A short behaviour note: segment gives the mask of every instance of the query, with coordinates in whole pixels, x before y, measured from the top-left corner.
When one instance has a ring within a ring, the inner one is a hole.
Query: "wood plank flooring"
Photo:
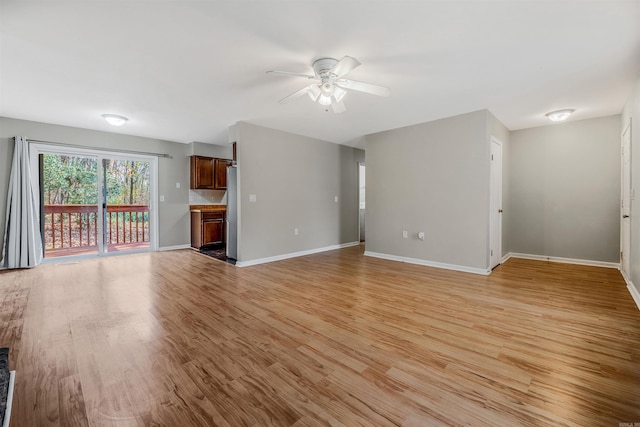
[[[512,259],[486,277],[364,257],[360,246],[263,265],[238,268],[188,250],[105,258],[0,273],[0,346],[11,346],[10,364],[17,371],[11,427],[34,426],[458,426],[613,426],[640,421],[640,315],[618,270]]]

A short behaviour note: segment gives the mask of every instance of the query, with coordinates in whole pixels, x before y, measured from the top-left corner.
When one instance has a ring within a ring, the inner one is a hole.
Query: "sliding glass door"
[[[41,227],[44,244],[45,259],[58,257],[102,255],[110,253],[147,251],[156,249],[156,217],[154,209],[155,199],[152,195],[155,187],[157,159],[113,154],[87,150],[61,150],[54,147],[36,145],[31,163],[36,162],[40,182],[40,197]]]

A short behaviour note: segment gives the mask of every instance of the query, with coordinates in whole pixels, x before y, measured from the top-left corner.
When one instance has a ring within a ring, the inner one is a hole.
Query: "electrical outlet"
[[[408,232],[407,230],[403,230],[402,233],[402,237],[405,239],[409,238],[408,237]]]
[[[176,189],[180,189],[181,188],[181,184],[178,182],[176,182]]]
[[[299,230],[298,228],[294,228],[294,235],[297,235],[295,236],[299,235]]]
[[[337,203],[338,203],[338,199],[339,201],[337,194],[334,199],[334,202]]]
[[[162,202],[166,201],[165,200],[165,199],[164,195],[160,195],[159,197],[159,201]]]

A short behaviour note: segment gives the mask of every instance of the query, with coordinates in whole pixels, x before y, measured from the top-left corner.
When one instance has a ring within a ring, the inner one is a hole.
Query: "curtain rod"
[[[28,142],[41,143],[52,145],[74,148],[89,149],[95,149],[101,151],[106,151],[111,152],[133,154],[144,155],[148,155],[171,159],[174,158],[170,155],[165,153],[157,153],[147,152],[128,150],[115,149],[111,148],[99,148],[84,146],[81,145],[64,143],[48,141],[31,139],[27,138]]]

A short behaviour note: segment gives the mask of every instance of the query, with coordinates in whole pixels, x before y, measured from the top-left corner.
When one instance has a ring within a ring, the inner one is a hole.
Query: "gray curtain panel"
[[[4,240],[1,267],[12,269],[33,267],[41,263],[43,256],[43,249],[39,221],[39,190],[37,181],[33,182],[31,172],[28,141],[26,137],[16,136],[7,200],[7,207]]]

